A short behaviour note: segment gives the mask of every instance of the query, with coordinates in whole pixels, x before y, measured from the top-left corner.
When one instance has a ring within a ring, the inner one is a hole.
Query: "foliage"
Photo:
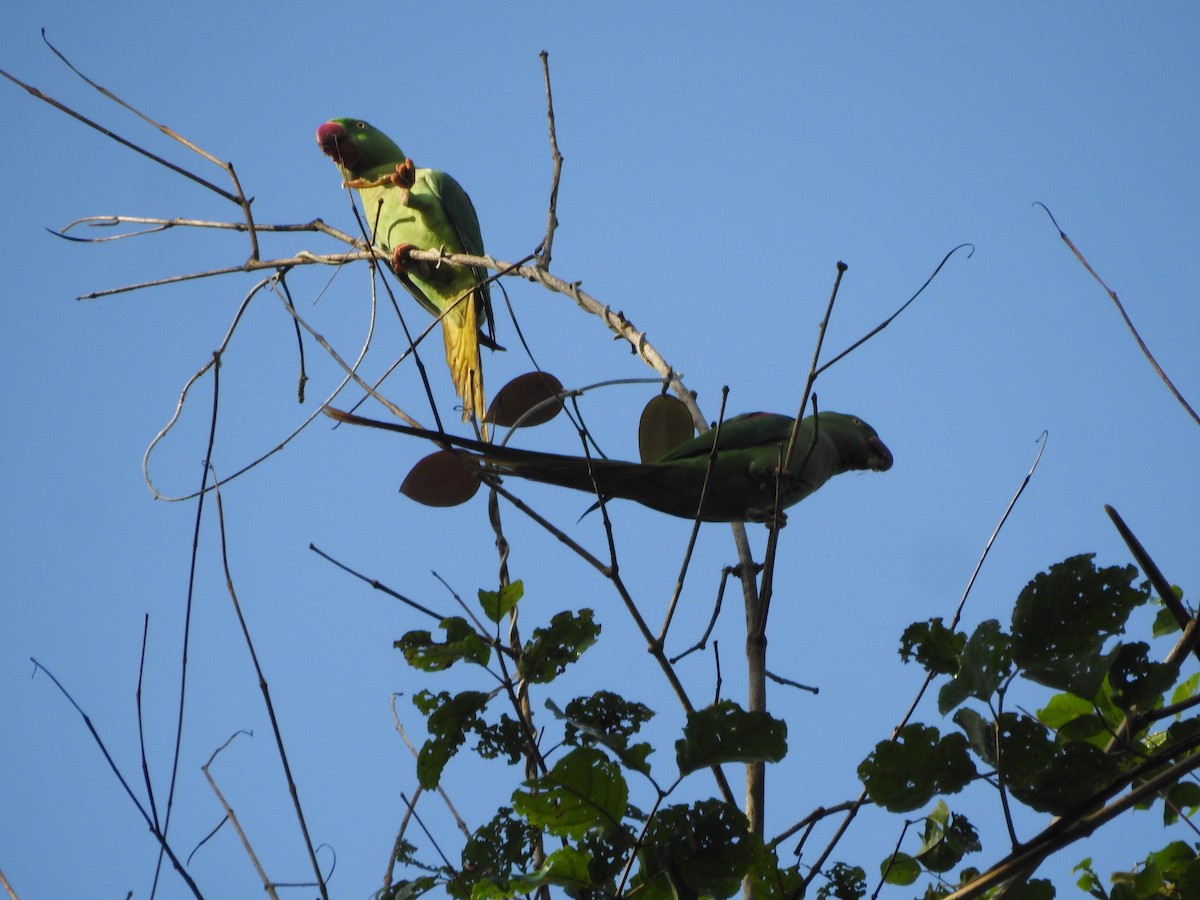
[[[858,770],[871,801],[898,814],[934,805],[914,822],[917,835],[878,862],[879,879],[900,888],[929,878],[923,896],[939,897],[965,886],[987,875],[963,862],[984,849],[975,825],[943,799],[977,785],[1001,801],[1006,814],[1014,802],[1061,819],[1020,848],[1043,847],[1049,853],[1066,843],[1074,823],[1086,822],[1122,791],[1144,785],[1167,765],[1196,756],[1200,726],[1182,715],[1195,695],[1198,678],[1177,683],[1178,662],[1150,662],[1150,643],[1119,639],[1152,596],[1131,567],[1096,567],[1090,554],[1067,559],[1032,579],[1017,598],[1007,632],[996,619],[982,622],[969,633],[956,631],[937,620],[912,625],[901,639],[901,655],[941,680],[937,703],[951,730],[911,721],[876,746]],[[864,869],[839,861],[819,874],[779,862],[775,844],[753,834],[742,811],[718,798],[667,804],[685,778],[724,762],[779,761],[787,754],[786,724],[766,714],[746,712],[727,699],[687,715],[677,742],[672,783],[661,787],[649,762],[653,747],[636,736],[656,714],[640,702],[602,690],[564,702],[544,701],[562,733],[548,742],[546,732],[508,717],[488,723],[489,704],[506,691],[416,695],[430,735],[419,755],[440,764],[417,767],[425,786],[428,771],[439,773],[469,733],[489,735],[509,723],[509,740],[481,741],[478,753],[499,744],[534,767],[494,818],[466,842],[460,865],[397,883],[389,897],[442,884],[454,897],[507,898],[552,885],[577,895],[659,898],[732,896],[745,884],[755,898],[798,896],[810,882],[817,898],[865,898],[871,890]],[[411,632],[398,642],[411,666],[437,674],[451,658],[484,666],[476,648],[488,644],[495,656],[511,656],[526,689],[549,688],[600,637],[589,610],[559,613],[522,645],[506,649],[459,618],[443,622],[447,640],[435,643],[426,632]],[[1176,840],[1129,872],[1115,874],[1107,892],[1089,859],[1080,864],[1080,886],[1100,898],[1187,897],[1200,880],[1196,847]],[[1200,806],[1200,790],[1189,780],[1138,797],[1144,808],[1164,800],[1164,825]],[[480,591],[480,607],[491,622],[519,612],[522,591],[510,586],[498,592]],[[1055,690],[1036,714],[1006,708],[1006,697],[1022,683]],[[1049,881],[1030,879],[1008,896],[1054,897]],[[630,804],[636,781],[649,787],[652,806],[647,814]]]

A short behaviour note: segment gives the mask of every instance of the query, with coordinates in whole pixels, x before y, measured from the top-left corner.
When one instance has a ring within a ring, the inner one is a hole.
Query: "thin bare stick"
[[[188,652],[190,645],[190,630],[195,592],[200,530],[203,519],[204,497],[214,447],[220,397],[219,365],[213,365],[213,389],[209,431],[203,465],[199,499],[194,521],[186,595],[183,636],[181,649],[179,695],[175,740],[168,793],[162,827],[162,832],[164,839],[157,863],[151,893],[155,892],[161,870],[177,781],[182,744],[188,669]]]
[[[145,667],[145,661],[148,638],[149,615],[144,613],[143,634],[139,662],[138,679],[135,700],[139,745],[139,752],[144,783],[147,794],[147,800],[155,828],[159,827],[159,820],[145,746],[145,734],[142,701],[142,690]]]
[[[272,448],[226,477],[220,484],[229,483],[276,453],[281,451],[321,414],[324,404],[330,402],[352,381],[360,385],[394,414],[413,425],[419,424],[398,407],[379,394],[357,375],[357,370],[365,358],[373,338],[376,316],[376,305],[372,303],[368,330],[357,358],[352,365],[345,362],[319,333],[314,330],[287,299],[283,298],[285,308],[294,321],[311,335],[318,343],[343,369],[346,375],[330,393],[325,400],[294,429]],[[274,282],[273,278],[258,282],[244,300],[215,355],[191,377],[181,392],[170,420],[154,437],[144,453],[142,467],[144,480],[156,499],[168,502],[177,502],[192,499],[200,494],[196,492],[175,496],[168,496],[159,491],[149,473],[150,458],[157,444],[163,440],[176,423],[181,413],[192,385],[217,363],[216,358],[223,354],[227,348],[246,305],[255,293]]]
[[[46,37],[45,28],[41,33],[43,40],[53,53],[76,75],[107,98],[117,103],[169,137],[226,171],[233,184],[236,196],[221,193],[241,208],[245,217],[251,245],[251,258],[256,259],[259,254],[258,244],[251,209],[251,200],[246,198],[231,162],[223,162],[186,139],[168,127],[152,119],[108,90],[87,77],[66,58]],[[169,168],[184,174],[188,174],[183,170],[164,162]],[[137,147],[130,146],[148,156],[149,154]]]
[[[198,900],[202,900],[202,895],[198,887],[168,844],[165,834],[160,830],[134,793],[118,767],[89,717],[55,676],[35,658],[31,658],[35,671],[39,670],[45,673],[81,717],[113,773],[143,818],[152,833],[176,870]]]
[[[371,587],[438,621],[442,621],[447,617],[399,593],[375,579],[366,576],[324,552],[314,544],[310,543],[308,548],[330,563],[354,577],[366,583]]]
[[[132,150],[214,192],[233,203],[239,203],[238,197],[201,177],[144,149],[133,142],[116,134],[108,129],[5,71],[0,68],[0,75],[23,89],[35,97],[43,101]]]
[[[1110,288],[1093,268],[1067,235],[1059,226],[1053,215],[1044,203],[1035,201],[1034,206],[1041,206],[1058,232],[1060,237],[1078,260],[1107,293],[1116,306],[1129,330],[1143,354],[1177,400],[1196,423],[1200,426],[1200,417],[1183,396],[1163,370],[1141,337],[1115,291]]]
[[[945,255],[941,261],[928,278],[916,292],[891,315],[864,336],[856,341],[822,365],[817,371],[817,376],[855,350],[891,324],[928,286],[934,279],[952,255],[964,247],[969,247],[968,259],[972,256],[975,248],[973,244],[964,243],[955,247]]]
[[[701,517],[708,490],[710,475],[717,456],[721,428],[723,424],[729,387],[723,386],[715,434],[701,488],[700,496],[685,552],[658,639],[660,646],[664,643],[681,594],[702,521]],[[716,620],[714,615],[709,631]],[[701,641],[707,638],[707,631]]]
[[[240,734],[248,732],[239,731],[233,733],[225,742],[215,749],[201,769],[224,810],[227,820],[231,823],[238,835],[240,840],[263,884],[264,889],[273,900],[278,900],[278,895],[271,881],[267,876],[236,816],[235,812],[223,796],[210,772],[210,767],[218,755]]]
[[[547,107],[547,119],[553,167],[551,187],[548,205],[546,233],[539,250],[537,266],[542,269],[548,269],[551,261],[553,239],[558,223],[556,212],[557,199],[563,160],[557,144],[554,112],[547,51],[543,50],[540,55],[544,78]]]
[[[69,241],[81,243],[98,243],[164,232],[176,227],[226,230],[245,232],[250,229],[245,222],[204,220],[176,217],[170,218],[118,215],[80,217],[59,230],[47,229],[50,233]],[[317,218],[305,223],[277,224],[254,224],[256,232],[288,233],[309,232],[322,233],[355,247],[359,246],[359,241],[347,234],[326,224],[323,220]],[[141,224],[153,227],[131,232],[123,232],[112,236],[91,238],[77,236],[69,233],[74,227],[83,225],[92,228],[111,228],[123,224]]]
[[[296,785],[291,772],[286,751],[266,679],[251,638],[234,585],[228,559],[223,500],[219,488],[215,488],[214,495],[216,503],[221,560],[227,590],[240,626],[258,681],[270,722],[290,795],[319,891],[324,900],[328,900],[328,894],[303,813]],[[214,476],[214,482],[220,481]]]

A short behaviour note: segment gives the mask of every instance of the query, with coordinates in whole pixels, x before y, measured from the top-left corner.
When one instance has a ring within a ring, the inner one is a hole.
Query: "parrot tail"
[[[468,421],[473,413],[481,422],[486,412],[486,404],[483,386],[479,336],[477,287],[470,296],[461,300],[444,316],[442,323],[446,357],[451,376],[463,405],[463,422]],[[486,439],[486,426],[482,427]]]

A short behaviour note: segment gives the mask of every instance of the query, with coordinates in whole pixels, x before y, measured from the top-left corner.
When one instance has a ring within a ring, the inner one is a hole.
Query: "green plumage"
[[[478,217],[467,193],[451,176],[442,171],[414,167],[397,144],[373,126],[361,120],[341,118],[324,123],[316,133],[321,150],[337,164],[348,186],[357,189],[373,242],[395,258],[414,288],[414,296],[433,316],[441,317],[448,367],[463,405],[463,421],[474,413],[481,418],[486,408],[479,348],[481,325],[491,322],[490,291],[483,270],[419,263],[403,263],[401,250],[406,247],[482,256],[484,249]],[[496,343],[485,337],[482,342],[494,348]]]
[[[492,472],[568,487],[609,498],[625,498],[674,516],[694,519],[699,509],[701,521],[762,521],[807,497],[835,475],[854,470],[884,471],[892,467],[893,456],[871,427],[856,417],[827,411],[801,421],[787,475],[775,477],[795,420],[783,415],[751,412],[723,422],[718,439],[713,429],[678,446],[655,463],[639,463],[578,457],[509,448],[355,416],[326,407],[327,414],[339,420],[421,437],[468,452],[459,454],[468,465],[485,464]]]

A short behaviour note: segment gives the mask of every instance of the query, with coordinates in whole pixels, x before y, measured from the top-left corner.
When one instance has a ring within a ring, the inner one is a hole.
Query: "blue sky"
[[[364,116],[392,135],[418,163],[451,171],[473,196],[490,253],[513,260],[533,251],[543,232],[550,171],[538,50],[549,50],[563,171],[553,271],[627,314],[694,388],[709,419],[728,384],[730,411],[795,411],[836,261],[849,263],[826,347],[851,343],[910,295],[952,246],[973,243],[892,326],[819,380],[820,404],[867,418],[896,455],[892,472],[841,477],[793,511],[784,534],[770,637],[773,669],[822,689],[818,697],[772,688],[772,710],[789,722],[791,755],[769,773],[769,833],[858,791],[852,768],[901,716],[921,677],[894,652],[905,624],[952,612],[980,551],[1048,429],[1047,454],[976,585],[965,621],[1005,616],[1028,578],[1070,554],[1093,550],[1104,565],[1129,561],[1101,506],[1113,503],[1190,601],[1200,585],[1200,433],[1141,357],[1108,299],[1071,256],[1034,200],[1044,202],[1121,297],[1162,365],[1195,405],[1200,399],[1199,335],[1200,15],[1193,6],[764,5],[461,5],[436,16],[387,4],[344,4],[336,16],[280,6],[47,3],[11,8],[0,41],[0,66],[181,164],[204,165],[80,83],[41,44],[39,27],[88,75],[235,166],[261,222],[351,222],[348,201],[312,134],[330,116]],[[28,661],[35,656],[71,689],[124,769],[139,785],[135,694],[143,614],[151,615],[143,701],[152,778],[165,794],[194,504],[155,502],[140,479],[142,451],[171,415],[179,390],[218,345],[253,278],[239,275],[77,303],[89,290],[243,261],[248,249],[240,237],[180,232],[85,247],[46,232],[95,213],[229,219],[233,208],[6,84],[1,86],[6,301],[0,304],[4,589],[0,652],[0,866],[22,897],[148,895],[156,848],[73,711]],[[420,509],[394,490],[424,448],[398,437],[317,426],[224,492],[232,570],[269,681],[314,839],[337,850],[334,896],[365,897],[378,888],[414,769],[388,710],[389,695],[435,685],[407,671],[391,641],[425,622],[319,560],[309,542],[438,610],[452,605],[434,570],[464,597],[495,583],[496,562],[482,499],[450,511]],[[221,818],[199,767],[234,730],[249,729],[213,766],[272,878],[292,882],[309,876],[260,697],[224,588],[211,506],[202,528],[184,745],[172,836],[186,854]],[[668,741],[679,716],[609,588],[550,538],[507,511],[513,575],[526,581],[526,628],[565,606],[597,609],[606,642],[570,675],[559,697],[615,685],[661,711]],[[296,405],[294,336],[277,299],[256,299],[225,358],[217,469],[228,473],[276,443],[310,413],[338,373],[310,346],[309,403]],[[569,386],[650,374],[597,320],[528,283],[509,282],[512,303],[540,362]],[[689,526],[621,503],[613,509],[623,573],[649,611],[667,603]],[[338,347],[352,353],[368,326],[366,270],[297,272],[290,283],[302,312]],[[202,382],[152,471],[164,493],[189,493],[199,482],[211,383]],[[721,567],[735,561],[727,527],[704,527],[674,638],[685,647],[707,620]],[[1121,868],[1163,842],[1152,812],[1068,851],[1045,870],[1059,879],[1085,854]],[[610,456],[635,456],[635,420],[652,387],[590,393],[583,408]],[[258,891],[253,869],[226,829],[189,866],[210,897]],[[604,533],[583,495],[532,485],[521,494],[597,553]],[[509,791],[462,762],[448,770],[446,787],[476,822]],[[896,822],[866,814],[837,856],[871,867],[896,841]],[[499,337],[511,350],[484,359],[490,390],[528,368],[504,319]],[[729,608],[721,625],[726,696],[743,699],[736,667],[740,615]],[[389,382],[392,397],[428,421],[413,368]],[[306,234],[267,240],[268,254],[335,250],[329,240]],[[562,422],[519,438],[525,446],[570,448],[574,436]],[[694,659],[682,671],[695,696],[712,694],[711,660]],[[378,372],[401,340],[393,322],[381,324],[371,364]],[[433,832],[454,848],[450,820],[432,804],[423,807]],[[443,411],[454,399],[435,352],[430,372]],[[981,813],[979,823],[999,856],[1002,832]],[[420,735],[418,716],[402,698],[407,728]],[[159,896],[185,895],[169,874]]]

